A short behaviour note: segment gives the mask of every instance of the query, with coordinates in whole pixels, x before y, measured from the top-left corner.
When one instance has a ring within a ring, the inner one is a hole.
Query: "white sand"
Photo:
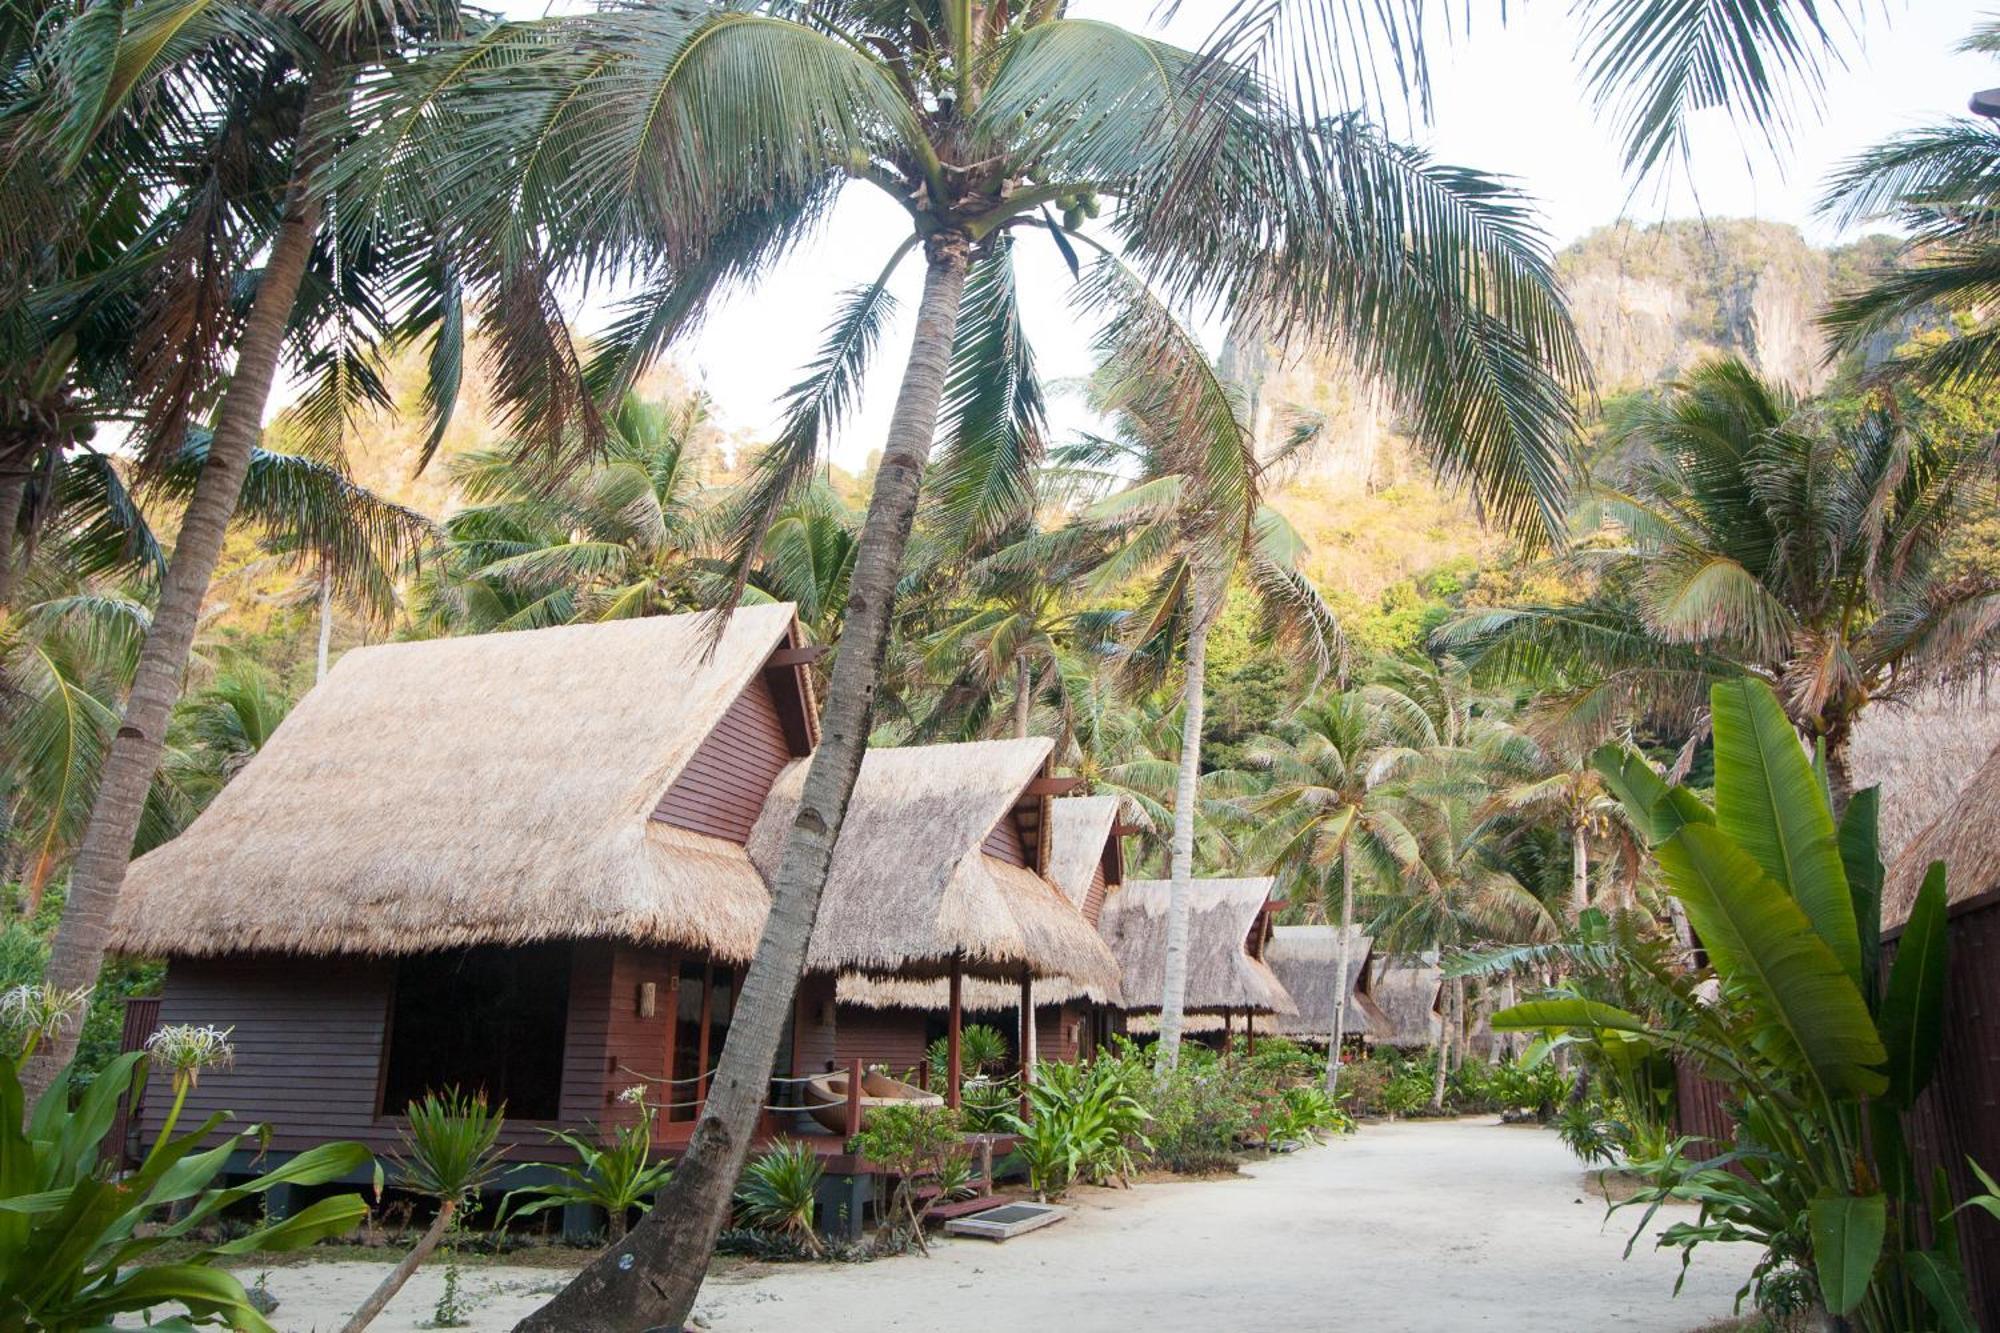
[[[817,1333],[853,1329],[1200,1331],[1279,1327],[1401,1333],[1478,1329],[1523,1333],[1679,1333],[1726,1314],[1755,1257],[1747,1246],[1699,1251],[1682,1296],[1672,1298],[1679,1253],[1640,1246],[1629,1261],[1619,1257],[1639,1210],[1605,1220],[1603,1203],[1585,1193],[1584,1176],[1551,1132],[1482,1120],[1368,1126],[1352,1138],[1247,1168],[1243,1179],[1151,1184],[1129,1191],[1087,1190],[1072,1198],[1074,1217],[1002,1245],[970,1240],[936,1241],[931,1258],[916,1256],[851,1266],[756,1266],[711,1280],[696,1311],[718,1333]],[[283,1303],[273,1321],[288,1333],[335,1329],[383,1271],[370,1263],[322,1263],[275,1270],[268,1285]],[[545,1269],[487,1267],[465,1270],[464,1289],[479,1330],[502,1330],[535,1306],[563,1274]],[[392,1333],[424,1327],[441,1282],[435,1270],[420,1273],[374,1327]]]

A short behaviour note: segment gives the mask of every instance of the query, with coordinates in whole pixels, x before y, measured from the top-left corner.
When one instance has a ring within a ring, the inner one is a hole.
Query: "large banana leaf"
[[[1879,1031],[1888,1054],[1889,1088],[1886,1097],[1901,1110],[1908,1110],[1932,1077],[1942,1037],[1948,955],[1946,872],[1943,862],[1931,863],[1898,945],[1881,1008]]]
[[[1887,1057],[1858,987],[1792,898],[1745,851],[1716,826],[1688,825],[1657,850],[1661,868],[1725,982],[1742,988],[1752,1000],[1757,1019],[1773,1034],[1781,1034],[1807,1070],[1827,1089],[1873,1096],[1888,1084],[1879,1068]]]
[[[1652,1032],[1651,1026],[1640,1016],[1606,1003],[1578,998],[1549,998],[1526,1001],[1495,1013],[1489,1022],[1495,1031],[1542,1030],[1569,1028],[1605,1029],[1638,1033]]]
[[[1885,878],[1879,843],[1879,788],[1871,787],[1853,794],[1842,817],[1838,837],[1839,848],[1854,907],[1861,962],[1862,988],[1873,1010],[1880,985],[1881,895]]]
[[[1858,988],[1861,980],[1861,954],[1854,908],[1831,813],[1823,789],[1789,719],[1769,685],[1748,678],[1717,683],[1711,691],[1715,754],[1715,812],[1717,825],[1775,881],[1795,898],[1811,924]]]
[[[1650,845],[1658,846],[1689,822],[1712,822],[1712,816],[1692,794],[1669,785],[1640,752],[1628,746],[1606,744],[1592,755],[1592,764],[1627,811]]]
[[[1885,1197],[1879,1193],[1862,1196],[1822,1195],[1811,1201],[1809,1221],[1815,1269],[1824,1302],[1831,1313],[1843,1316],[1856,1308],[1866,1294],[1883,1247],[1888,1216]]]

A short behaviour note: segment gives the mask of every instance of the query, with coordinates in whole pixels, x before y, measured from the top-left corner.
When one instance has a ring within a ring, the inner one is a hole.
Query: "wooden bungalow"
[[[1035,981],[1031,996],[1035,1022],[1032,1036],[1022,1026],[1022,990],[1018,985],[980,979],[965,980],[961,989],[961,1021],[985,1023],[1011,1036],[1015,1057],[1071,1061],[1091,1055],[1124,1028],[1117,987],[1061,976]],[[948,982],[893,979],[851,971],[838,980],[838,1043],[841,1053],[898,1071],[915,1070],[922,1077],[927,1045],[946,1034],[949,1023]],[[1118,797],[1057,798],[1048,802],[1048,853],[1044,877],[1063,893],[1085,925],[1094,932],[1107,894],[1123,884],[1123,870]]]
[[[637,1113],[616,1099],[621,1088],[649,1081],[670,1142],[687,1136],[768,909],[768,892],[747,845],[773,783],[814,744],[816,717],[790,606],[745,608],[713,644],[704,618],[684,616],[361,648],[346,655],[184,835],[133,863],[113,929],[119,951],[170,960],[157,1018],[232,1027],[235,1066],[206,1075],[190,1097],[190,1117],[224,1109],[272,1125],[280,1152],[345,1137],[382,1151],[396,1146],[402,1107],[426,1089],[457,1083],[505,1103],[517,1159],[548,1152],[545,1128],[612,1124]],[[833,1056],[831,976],[803,986],[787,1051],[791,1070],[822,1072]],[[157,1128],[159,1107],[146,1107],[140,1132]]]
[[[1189,895],[1187,982],[1183,1013],[1220,1017],[1224,1042],[1236,1023],[1260,1014],[1297,1015],[1297,1004],[1263,958],[1271,929],[1273,879],[1265,878],[1215,878],[1194,880]],[[1135,1032],[1156,1032],[1159,1001],[1163,991],[1170,881],[1136,879],[1106,898],[1098,927],[1121,965],[1129,1028]]]
[[[1299,1008],[1295,1015],[1274,1014],[1254,1019],[1254,1030],[1261,1034],[1272,1033],[1305,1042],[1324,1044],[1331,1039],[1336,991],[1339,985],[1340,927],[1328,925],[1274,926],[1263,957]],[[1348,971],[1342,1034],[1351,1041],[1366,1041],[1387,1028],[1388,1018],[1375,1003],[1369,982],[1373,940],[1358,926],[1348,927]]]
[[[1027,739],[869,750],[834,855],[808,958],[810,970],[847,975],[847,1003],[834,1006],[835,1057],[844,1066],[856,1061],[897,1071],[923,1067],[927,1044],[942,1035],[950,1049],[947,1096],[957,1097],[958,1039],[967,1009],[966,987],[983,982],[1011,1000],[1010,1008],[1033,1010],[1035,987],[1052,983],[1060,996],[1091,994],[1115,1001],[1119,985],[1117,961],[1069,898],[1045,876],[1054,839],[1053,796],[1073,781],[1049,777],[1051,740]],[[806,767],[799,763],[779,777],[749,843],[753,857],[771,856],[795,810]],[[923,999],[922,1005],[865,1003],[869,980]],[[1024,1043],[1023,1061],[1033,1062],[1032,1043]]]

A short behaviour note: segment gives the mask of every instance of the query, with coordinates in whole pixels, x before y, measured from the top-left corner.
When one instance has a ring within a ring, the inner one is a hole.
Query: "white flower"
[[[205,1025],[182,1024],[163,1027],[147,1039],[146,1048],[152,1060],[194,1083],[201,1071],[208,1068],[229,1065],[233,1060],[234,1051],[230,1041],[234,1028],[222,1029]]]
[[[648,1088],[643,1084],[634,1084],[623,1089],[618,1095],[618,1101],[625,1104],[644,1106],[647,1100]]]
[[[85,1009],[91,996],[88,986],[65,992],[45,983],[17,986],[0,993],[0,1030],[16,1046],[51,1038]]]

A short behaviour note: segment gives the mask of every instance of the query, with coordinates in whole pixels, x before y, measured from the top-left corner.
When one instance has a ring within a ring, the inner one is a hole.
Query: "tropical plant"
[[[878,1165],[896,1180],[889,1205],[884,1214],[885,1228],[894,1244],[913,1244],[925,1254],[923,1197],[926,1188],[948,1172],[955,1174],[954,1162],[969,1158],[958,1113],[950,1108],[912,1104],[880,1106],[871,1111],[860,1133],[849,1141],[848,1150]]]
[[[1017,1137],[1016,1151],[1027,1168],[1030,1186],[1043,1201],[1061,1196],[1079,1176],[1096,1182],[1125,1181],[1135,1168],[1139,1155],[1152,1150],[1144,1131],[1151,1116],[1136,1094],[1140,1073],[1130,1062],[1102,1057],[1087,1064],[1044,1062],[1029,1087],[1030,1115],[1007,1117],[1008,1130]]]
[[[823,1249],[815,1228],[818,1189],[824,1169],[810,1143],[796,1142],[773,1148],[750,1164],[736,1195],[739,1211],[749,1225],[792,1238],[810,1254],[819,1255]]]
[[[0,1158],[10,1165],[0,1180],[0,1303],[18,1328],[108,1328],[121,1316],[139,1320],[161,1305],[184,1307],[179,1327],[214,1326],[273,1333],[237,1277],[222,1266],[240,1255],[294,1250],[351,1230],[368,1215],[363,1199],[351,1193],[324,1198],[279,1221],[263,1223],[224,1242],[205,1239],[225,1211],[258,1199],[279,1185],[314,1186],[338,1181],[371,1166],[370,1154],[357,1143],[330,1143],[293,1156],[285,1164],[236,1186],[217,1186],[234,1153],[249,1151],[265,1131],[260,1125],[215,1137],[228,1116],[219,1112],[187,1132],[176,1133],[187,1096],[203,1069],[229,1059],[228,1034],[211,1028],[167,1027],[155,1034],[144,1051],[121,1054],[70,1105],[68,1081],[59,1081],[28,1108],[19,1077],[19,1065],[80,1013],[85,996],[35,984],[0,993],[0,1021],[9,1049],[0,1062]],[[124,1098],[137,1099],[153,1070],[164,1070],[172,1079],[172,1099],[154,1144],[136,1169],[121,1174],[118,1163],[99,1156]]]
[[[987,1024],[970,1024],[962,1027],[960,1033],[960,1060],[962,1076],[969,1078],[1004,1070],[1011,1059],[1011,1049],[1006,1037],[997,1029]],[[942,1088],[947,1081],[949,1058],[948,1038],[941,1037],[931,1042],[925,1053],[933,1086]]]
[[[1989,119],[1962,117],[1903,132],[1853,158],[1833,174],[1819,207],[1822,215],[1843,228],[1891,218],[1904,238],[1894,258],[1857,290],[1837,295],[1821,318],[1840,350],[1857,350],[1866,340],[1888,333],[1902,340],[1913,325],[1944,322],[1952,336],[1906,343],[1887,370],[1935,384],[1992,383],[2000,373],[2000,333],[1984,297],[2000,242],[2000,229],[1991,212],[1996,177],[2000,177],[2000,129]],[[1982,22],[1959,49],[2000,55],[2000,23]]]
[[[1752,1283],[1781,1280],[1794,1266],[1811,1275],[1826,1311],[1868,1330],[1970,1326],[1950,1228],[1954,1202],[1913,1170],[1903,1120],[1932,1075],[1942,1034],[1946,937],[1944,868],[1934,864],[1917,897],[1885,982],[1878,962],[1881,880],[1873,789],[1856,795],[1836,824],[1824,771],[1808,761],[1778,695],[1762,682],[1739,680],[1714,686],[1715,793],[1712,807],[1684,787],[1669,787],[1636,753],[1607,748],[1596,761],[1638,826],[1648,831],[1667,886],[1681,901],[1712,968],[1713,998],[1695,996],[1706,976],[1682,977],[1657,954],[1621,951],[1615,963],[1661,1000],[1665,1020],[1573,993],[1525,1003],[1494,1017],[1495,1028],[1550,1030],[1592,1043],[1621,1042],[1693,1061],[1725,1085],[1739,1125],[1736,1145],[1707,1161],[1688,1162],[1683,1139],[1658,1161],[1639,1164],[1661,1181],[1636,1197],[1648,1224],[1662,1202],[1675,1198],[1700,1204],[1700,1220],[1669,1225],[1660,1242],[1689,1249],[1711,1241],[1747,1241],[1764,1248]]]
[[[613,1127],[607,1144],[601,1130],[581,1132],[549,1130],[550,1138],[567,1146],[577,1157],[577,1165],[552,1167],[555,1179],[512,1190],[502,1201],[500,1224],[509,1218],[529,1216],[555,1208],[579,1205],[599,1209],[605,1214],[607,1244],[615,1245],[624,1238],[634,1208],[643,1216],[652,1210],[654,1197],[672,1177],[674,1164],[664,1159],[653,1160],[654,1109],[646,1099],[644,1085],[636,1085],[620,1094],[621,1103],[637,1107],[637,1120]],[[515,1205],[521,1197],[529,1201]]]
[[[213,428],[204,465],[187,504],[73,867],[64,919],[52,945],[48,976],[61,987],[90,986],[101,970],[110,922],[166,736],[201,610],[261,434],[268,398],[287,347],[298,353],[309,383],[298,410],[325,447],[334,448],[351,409],[383,397],[372,353],[392,332],[452,326],[456,303],[439,263],[436,229],[412,215],[359,228],[327,228],[327,163],[350,123],[345,113],[364,74],[458,23],[451,0],[387,8],[346,2],[276,9],[227,0],[149,10],[138,22],[107,24],[60,6],[47,6],[34,31],[33,87],[9,109],[10,131],[31,148],[21,158],[55,165],[49,176],[85,185],[149,167],[161,174],[140,177],[160,244],[133,257],[147,286],[131,357],[142,458],[156,466],[183,444],[191,417],[213,402]],[[456,390],[456,342],[442,337],[433,415],[440,433]],[[44,1087],[70,1055],[72,1037],[60,1035],[27,1073],[31,1086]],[[262,262],[243,306],[231,294],[261,251]]]
[[[2000,645],[2000,591],[1983,578],[1960,578],[1944,556],[1973,515],[1990,511],[1995,498],[1994,457],[1985,440],[1937,437],[1887,404],[1872,405],[1850,425],[1805,408],[1736,359],[1702,366],[1657,401],[1639,406],[1618,430],[1622,450],[1601,469],[1597,500],[1614,524],[1608,546],[1591,557],[1598,566],[1599,590],[1580,606],[1524,606],[1467,615],[1440,633],[1441,641],[1488,670],[1566,679],[1552,701],[1568,715],[1573,740],[1596,743],[1635,715],[1699,740],[1708,686],[1744,674],[1773,683],[1800,734],[1824,742],[1837,810],[1850,794],[1846,746],[1862,708],[1956,677]]]
[[[1039,440],[1011,273],[1014,239],[1044,232],[1064,254],[1099,253],[1081,295],[1138,345],[1159,345],[1174,308],[1258,306],[1303,337],[1343,335],[1404,403],[1412,436],[1455,464],[1504,522],[1527,523],[1558,513],[1583,363],[1544,251],[1516,197],[1488,176],[1434,165],[1353,118],[1305,120],[1271,104],[1250,72],[1045,5],[979,8],[967,0],[888,8],[867,0],[803,7],[787,2],[629,7],[501,27],[372,91],[373,152],[343,157],[340,197],[371,213],[428,220],[440,200],[450,240],[479,241],[471,268],[496,338],[499,391],[531,434],[554,449],[598,433],[598,412],[722,295],[751,286],[795,247],[850,185],[884,190],[912,219],[875,281],[845,300],[819,358],[787,398],[785,423],[741,503],[735,567],[746,578],[774,514],[813,472],[822,444],[853,406],[883,325],[893,271],[921,249],[925,278],[909,354],[851,575],[841,646],[828,687],[824,732],[775,879],[772,924],[751,967],[709,1103],[674,1180],[675,1205],[647,1220],[641,1240],[592,1269],[526,1326],[684,1321],[740,1169],[804,958],[810,921],[857,771],[926,460],[943,417],[942,494],[967,497],[953,512],[988,532],[1015,518]],[[555,285],[569,278],[627,282],[637,293],[587,363],[556,319]],[[1197,106],[1221,117],[1222,134],[1179,133]],[[1109,200],[1115,251],[1084,225]]]
[[[1302,1145],[1316,1142],[1322,1134],[1353,1132],[1354,1122],[1321,1086],[1296,1085],[1279,1090],[1264,1106],[1260,1114],[1262,1137],[1267,1148],[1275,1149],[1285,1145]]]
[[[459,1223],[461,1213],[492,1181],[500,1169],[503,1150],[497,1142],[504,1125],[504,1107],[490,1109],[483,1094],[450,1089],[430,1093],[406,1106],[403,1145],[395,1160],[397,1186],[436,1201],[437,1213],[414,1247],[392,1268],[342,1328],[342,1333],[357,1333],[367,1328]]]

